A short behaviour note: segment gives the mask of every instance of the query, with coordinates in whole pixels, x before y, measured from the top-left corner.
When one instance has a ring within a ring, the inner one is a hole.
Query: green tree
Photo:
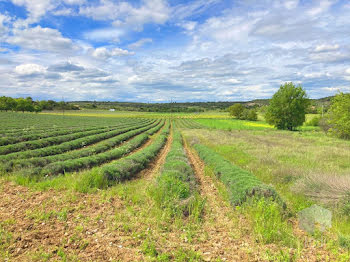
[[[0,96],[0,110],[2,111],[15,110],[16,108],[16,102],[13,98],[9,97],[2,96],[1,98]]]
[[[229,115],[237,118],[240,119],[242,115],[245,108],[244,108],[242,104],[238,103],[233,105],[228,108]]]
[[[332,100],[332,103],[330,108],[326,116],[331,127],[329,130],[329,132],[341,138],[350,139],[350,93],[346,94],[342,93],[338,93]]]
[[[293,130],[297,127],[302,125],[305,120],[305,115],[309,104],[309,100],[305,91],[300,85],[296,87],[292,82],[290,82],[280,86],[279,90],[275,93],[270,101],[265,117],[266,121],[279,129],[289,130]]]
[[[255,109],[250,109],[247,116],[247,120],[253,121],[257,121],[258,117],[257,112]]]
[[[16,110],[18,111],[22,111],[24,113],[26,111],[30,112],[34,112],[34,106],[31,99],[17,98],[19,99],[16,99],[17,104],[16,106]]]

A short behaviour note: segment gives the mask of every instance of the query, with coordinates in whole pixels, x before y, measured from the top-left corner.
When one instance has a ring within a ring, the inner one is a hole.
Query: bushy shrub
[[[312,126],[316,127],[319,126],[320,122],[320,119],[322,119],[318,116],[317,116],[313,117],[313,118],[304,124],[307,126]]]
[[[231,116],[235,117],[239,119],[241,116],[244,110],[244,108],[242,104],[238,103],[233,105],[228,108],[228,111],[230,115]]]
[[[342,93],[338,93],[332,100],[332,103],[330,108],[327,114],[328,123],[329,123],[331,127],[329,130],[329,132],[340,138],[350,139],[350,93],[346,94]]]
[[[251,109],[245,108],[242,104],[238,103],[231,106],[227,109],[229,113],[229,115],[238,118],[236,119],[245,120],[256,121],[258,116],[257,117],[257,113],[255,109]]]

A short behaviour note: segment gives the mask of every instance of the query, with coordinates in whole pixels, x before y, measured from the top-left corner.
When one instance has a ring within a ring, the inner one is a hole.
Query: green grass
[[[232,130],[273,130],[273,126],[268,125],[266,122],[260,121],[249,121],[233,119],[196,119],[195,121],[202,125],[212,129],[218,129],[231,131]]]
[[[233,205],[239,205],[246,201],[249,197],[256,196],[267,197],[271,197],[277,200],[282,204],[283,204],[281,200],[273,188],[263,184],[258,178],[251,173],[236,166],[231,163],[211,149],[201,144],[195,144],[194,147],[198,153],[200,157],[205,163],[211,167],[216,175],[226,186],[230,195],[230,200]]]
[[[251,198],[245,203],[242,208],[244,213],[246,213],[250,219],[252,225],[256,240],[261,243],[268,244],[273,243],[277,243],[281,242],[284,246],[295,247],[296,245],[296,238],[293,234],[292,227],[286,220],[283,214],[283,211],[280,206],[274,201],[270,199],[260,198]]]
[[[167,156],[160,175],[157,178],[156,183],[150,192],[155,201],[159,207],[170,213],[168,215],[177,217],[188,216],[194,219],[199,219],[203,209],[204,202],[199,195],[196,188],[196,182],[193,170],[188,161],[184,148],[182,136],[179,131],[173,128],[173,141],[169,152]]]

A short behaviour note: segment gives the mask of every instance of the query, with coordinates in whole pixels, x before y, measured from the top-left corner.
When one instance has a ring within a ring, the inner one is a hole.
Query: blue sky
[[[291,81],[304,87],[311,98],[319,98],[341,92],[350,92],[350,2],[343,0],[235,0],[202,0],[192,1],[141,0],[124,1],[102,0],[0,0],[0,94],[14,97],[31,96],[36,99],[94,100],[156,102],[181,101],[239,101],[270,97],[283,82]]]

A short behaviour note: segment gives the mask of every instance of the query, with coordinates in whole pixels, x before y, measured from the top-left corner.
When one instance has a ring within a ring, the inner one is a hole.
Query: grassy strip
[[[57,145],[47,147],[34,150],[31,150],[13,153],[6,155],[0,156],[0,162],[5,162],[14,159],[21,159],[35,157],[40,157],[60,154],[72,150],[80,148],[112,137],[125,132],[129,129],[130,131],[130,127],[118,130],[114,130],[100,134],[85,137],[70,141]],[[137,129],[137,126],[132,127]]]
[[[103,177],[109,181],[113,182],[117,181],[118,182],[126,180],[131,178],[137,173],[143,169],[154,159],[165,144],[169,133],[171,123],[167,122],[166,126],[158,136],[152,142],[152,144],[137,152],[119,160],[105,166],[101,168],[100,173]]]
[[[136,135],[140,134],[149,129],[159,124],[159,121],[151,123],[145,126],[138,126],[137,130],[136,128],[131,126],[128,128],[119,130],[120,134],[109,139],[103,141],[99,143],[79,150],[71,151],[62,154],[43,157],[39,157],[27,159],[12,160],[4,164],[2,169],[6,172],[10,172],[14,170],[25,168],[42,167],[49,164],[53,162],[64,161],[71,159],[79,158],[93,155],[101,153],[111,149],[116,146],[120,144],[130,138]],[[127,131],[124,134],[123,131]]]
[[[152,196],[159,207],[168,211],[171,217],[182,216],[194,216],[198,218],[202,212],[204,204],[204,201],[200,199],[196,187],[195,175],[188,161],[183,144],[183,139],[179,131],[175,130],[173,134],[173,141],[160,175],[157,178],[155,187],[150,190]]]
[[[118,123],[118,124],[111,126],[102,127],[100,126],[73,128],[64,128],[60,130],[48,131],[49,130],[37,132],[32,134],[21,136],[4,137],[0,138],[0,146],[6,146],[4,145],[14,144],[22,142],[40,139],[49,138],[60,136],[64,135],[77,133],[80,132],[84,132],[101,129],[102,128],[118,128],[122,127],[126,125],[125,123]],[[131,122],[127,124],[131,124],[136,121],[129,121]]]
[[[246,201],[250,197],[254,196],[270,198],[270,197],[281,202],[282,203],[281,199],[273,188],[264,184],[256,177],[251,173],[236,166],[221,156],[211,149],[201,144],[195,144],[194,147],[203,161],[212,168],[216,176],[224,183],[227,188],[228,192],[230,196],[230,200],[233,205],[239,205]]]
[[[109,161],[114,160],[120,158],[134,150],[140,146],[146,141],[148,140],[149,136],[157,132],[163,126],[164,122],[162,121],[161,123],[145,132],[135,137],[121,146],[117,148],[98,154],[90,156],[74,159],[52,163],[42,168],[34,169],[30,174],[40,175],[38,176],[54,175],[62,173],[80,170],[84,168],[90,168],[94,166],[98,166]]]

